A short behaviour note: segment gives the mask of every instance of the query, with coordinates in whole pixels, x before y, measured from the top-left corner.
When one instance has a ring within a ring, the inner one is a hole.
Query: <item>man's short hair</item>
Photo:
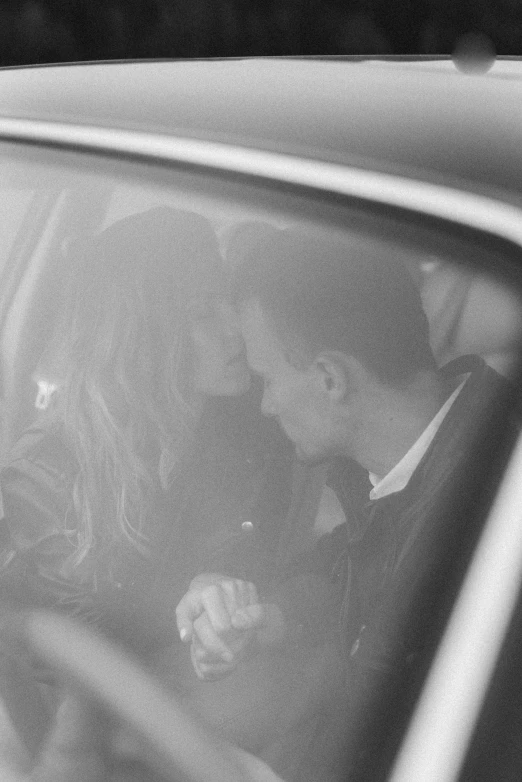
[[[334,350],[355,357],[378,378],[390,384],[400,385],[421,369],[435,370],[436,366],[429,340],[429,327],[418,290],[409,271],[393,249],[374,239],[355,236],[340,240],[319,234],[287,229],[271,235],[248,252],[236,272],[234,286],[235,301],[240,303],[252,298],[258,299],[265,313],[270,317],[289,356],[310,363],[321,351]]]

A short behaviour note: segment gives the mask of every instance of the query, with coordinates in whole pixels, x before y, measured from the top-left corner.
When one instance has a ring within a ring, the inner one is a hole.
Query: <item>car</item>
[[[432,349],[439,364],[469,353],[478,354],[508,382],[514,393],[499,402],[495,413],[475,420],[476,439],[468,441],[467,476],[480,476],[480,486],[463,481],[440,510],[441,518],[456,510],[467,523],[458,525],[450,546],[417,565],[426,576],[416,606],[423,612],[426,655],[402,687],[379,706],[357,740],[372,747],[365,760],[363,779],[396,782],[519,778],[522,770],[520,666],[520,585],[522,570],[522,443],[508,425],[516,416],[520,395],[522,251],[522,64],[516,58],[498,58],[486,74],[461,70],[450,58],[268,58],[221,60],[104,62],[6,68],[0,71],[1,214],[0,229],[0,344],[3,459],[60,386],[60,371],[51,347],[75,270],[68,266],[70,248],[120,219],[160,205],[189,210],[210,220],[226,263],[235,270],[231,239],[240,226],[261,224],[276,229],[305,229],[316,236],[348,241],[355,236],[403,259],[420,294],[429,320]],[[5,624],[6,635],[17,636],[52,667],[64,671],[139,733],[147,745],[146,764],[168,779],[273,779],[269,766],[242,754],[246,766],[238,769],[228,747],[182,712],[176,701],[127,651],[57,613],[19,607]],[[286,562],[310,550],[318,538],[343,524],[343,513],[320,464],[306,469],[300,479],[308,492],[305,504],[290,498],[290,514],[277,545]],[[234,519],[239,534],[250,531],[251,520]]]

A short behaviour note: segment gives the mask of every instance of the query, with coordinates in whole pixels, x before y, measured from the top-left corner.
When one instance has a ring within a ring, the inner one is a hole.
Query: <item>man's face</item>
[[[296,455],[304,461],[319,462],[331,455],[333,451],[331,404],[322,376],[314,363],[306,370],[296,369],[289,361],[271,320],[266,316],[258,300],[252,298],[241,306],[241,326],[250,368],[262,377],[265,387],[262,403],[262,411],[265,415],[276,417],[282,429],[296,447]]]

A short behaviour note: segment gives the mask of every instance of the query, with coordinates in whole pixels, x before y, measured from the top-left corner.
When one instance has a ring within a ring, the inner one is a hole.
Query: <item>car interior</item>
[[[502,248],[444,225],[433,225],[418,216],[382,212],[373,205],[345,204],[296,193],[285,193],[269,186],[223,180],[207,175],[111,160],[99,161],[64,152],[32,150],[22,156],[14,145],[1,157],[0,240],[1,265],[0,308],[0,407],[2,419],[2,459],[23,431],[46,409],[60,382],[60,357],[53,353],[54,335],[67,289],[74,281],[71,248],[121,218],[162,204],[207,216],[217,235],[225,267],[232,270],[256,235],[257,228],[303,226],[316,232],[346,238],[356,234],[389,247],[390,253],[401,254],[418,286],[429,321],[433,351],[440,365],[458,356],[476,352],[500,373],[518,382],[522,312],[519,292],[509,278],[510,261]],[[289,504],[294,525],[287,526],[278,544],[295,555],[344,521],[343,511],[333,491],[326,484],[326,470],[321,465],[304,477],[295,471]]]

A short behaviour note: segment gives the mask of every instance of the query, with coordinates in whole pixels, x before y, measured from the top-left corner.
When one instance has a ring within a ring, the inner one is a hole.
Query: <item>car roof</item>
[[[344,58],[240,58],[219,60],[112,62],[0,69],[0,117],[20,118],[152,132],[218,141],[393,172],[440,181],[457,180],[467,187],[481,192],[496,189],[513,194],[520,192],[522,177],[522,60],[500,60],[484,75],[460,72],[449,58],[428,60]]]

